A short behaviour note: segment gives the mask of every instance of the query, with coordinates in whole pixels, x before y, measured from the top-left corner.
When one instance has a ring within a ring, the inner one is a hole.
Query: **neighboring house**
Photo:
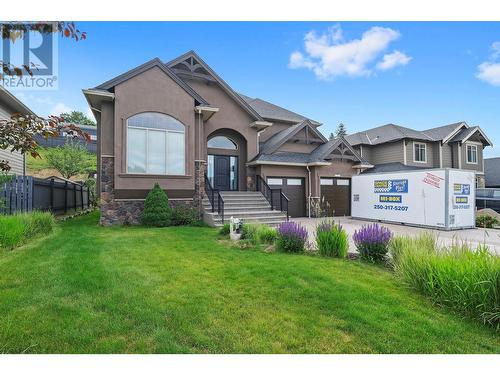
[[[483,149],[493,145],[481,128],[476,126],[471,127],[464,122],[460,122],[422,131],[418,131],[397,125],[389,124],[353,134],[346,137],[346,139],[362,157],[375,166],[365,173],[388,171],[422,168],[456,168],[476,171],[477,178],[476,183],[478,187],[484,187],[485,183],[484,174]]]
[[[90,139],[89,141],[78,138],[74,138],[74,141],[79,143],[86,147],[87,150],[92,153],[97,153],[97,126],[88,125],[74,124],[87,134],[89,135]],[[45,138],[41,136],[37,136],[36,140],[39,145],[43,147],[56,147],[63,146],[67,142],[68,138],[67,133],[63,132],[57,137],[53,137]]]
[[[485,188],[500,188],[500,157],[484,159],[485,169]]]
[[[232,207],[234,216],[250,210],[248,199],[262,200],[260,193],[244,193],[263,189],[264,181],[272,188],[281,190],[289,200],[289,213],[293,216],[307,216],[311,208],[323,197],[329,204],[330,214],[350,215],[350,177],[361,170],[372,167],[342,138],[329,141],[318,130],[320,123],[266,101],[238,94],[207,64],[195,52],[191,51],[166,63],[155,59],[91,89],[82,90],[97,120],[98,183],[101,201],[101,224],[136,223],[142,210],[144,199],[156,181],[166,191],[172,204],[184,204],[210,212],[204,192],[210,188],[232,193],[226,196],[225,208]],[[257,216],[259,207],[255,204],[251,207]],[[240,207],[235,207],[240,200]]]
[[[11,93],[2,86],[0,86],[0,119],[10,119],[13,114],[17,113],[35,115],[30,109]],[[8,161],[11,168],[10,173],[21,175],[25,175],[25,158],[19,151],[12,152],[8,149],[2,150],[0,148],[0,160],[4,160]]]

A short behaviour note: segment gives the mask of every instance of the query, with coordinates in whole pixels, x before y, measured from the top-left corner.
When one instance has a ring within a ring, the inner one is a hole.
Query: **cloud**
[[[382,60],[376,66],[377,69],[382,70],[388,70],[393,68],[397,66],[403,66],[408,64],[413,58],[397,50],[389,54],[384,55]]]
[[[53,108],[51,112],[51,114],[58,116],[62,113],[67,113],[72,111],[72,108],[68,107],[68,106],[61,102],[58,102]]]
[[[290,56],[289,67],[293,69],[304,68],[311,70],[320,79],[326,80],[341,76],[348,76],[353,77],[370,75],[373,70],[373,63],[388,47],[392,42],[400,38],[401,34],[397,30],[381,27],[373,27],[363,33],[360,39],[345,41],[342,30],[338,24],[327,29],[325,33],[319,35],[314,31],[308,32],[304,38],[305,54],[296,50]],[[384,56],[384,60],[378,64],[387,65],[386,70],[395,66],[407,64],[412,58],[396,50],[391,54]],[[403,55],[405,59],[400,56],[398,61],[384,63],[385,58],[392,59],[396,53]],[[389,66],[392,62],[393,66]]]
[[[496,86],[500,86],[500,63],[484,62],[478,66],[478,71],[476,75],[477,78],[490,84]]]
[[[476,78],[495,86],[500,86],[500,62],[496,62],[500,56],[500,42],[496,41],[491,46],[491,53],[489,57],[489,61],[483,62],[478,66],[478,70],[476,74]]]

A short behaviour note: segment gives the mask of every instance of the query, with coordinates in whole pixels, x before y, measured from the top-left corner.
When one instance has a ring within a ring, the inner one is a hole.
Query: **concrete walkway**
[[[402,235],[417,236],[423,232],[430,232],[437,236],[439,244],[447,246],[452,244],[455,241],[461,242],[465,241],[475,247],[479,244],[486,244],[493,253],[500,255],[500,230],[494,229],[471,229],[452,231],[444,231],[393,224],[379,223],[379,224],[389,228],[395,235]],[[349,236],[350,246],[350,252],[355,252],[355,247],[352,240],[352,236],[355,230],[359,229],[364,225],[372,223],[368,221],[358,220],[347,217],[336,217],[334,222],[339,222],[347,232]],[[307,228],[309,235],[309,241],[314,242],[315,230],[316,224],[323,219],[309,218],[296,218],[292,220],[300,223]]]

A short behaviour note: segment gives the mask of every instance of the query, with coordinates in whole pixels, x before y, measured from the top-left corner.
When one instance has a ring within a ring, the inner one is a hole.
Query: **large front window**
[[[427,159],[426,158],[426,144],[424,143],[414,143],[414,162],[426,163]]]
[[[170,116],[164,114],[153,112],[148,112],[135,115],[127,119],[127,173],[170,175],[185,175],[185,128],[182,123]]]

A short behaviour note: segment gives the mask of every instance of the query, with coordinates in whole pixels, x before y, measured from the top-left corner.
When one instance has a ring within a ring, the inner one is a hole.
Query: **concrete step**
[[[286,220],[286,218],[282,220],[272,220],[254,219],[250,219],[243,221],[246,223],[254,224],[255,223],[264,224],[271,227],[277,227]],[[222,221],[219,220],[214,222],[215,227],[222,227],[223,225]],[[229,223],[229,220],[225,220],[225,223]]]
[[[279,217],[287,216],[280,211],[273,211],[269,210],[263,211],[233,211],[227,212],[229,211],[224,210],[224,217],[229,219],[232,216],[236,218],[244,219],[256,217],[264,218]],[[215,218],[221,216],[217,213],[213,213],[209,212],[208,215],[213,215]]]

